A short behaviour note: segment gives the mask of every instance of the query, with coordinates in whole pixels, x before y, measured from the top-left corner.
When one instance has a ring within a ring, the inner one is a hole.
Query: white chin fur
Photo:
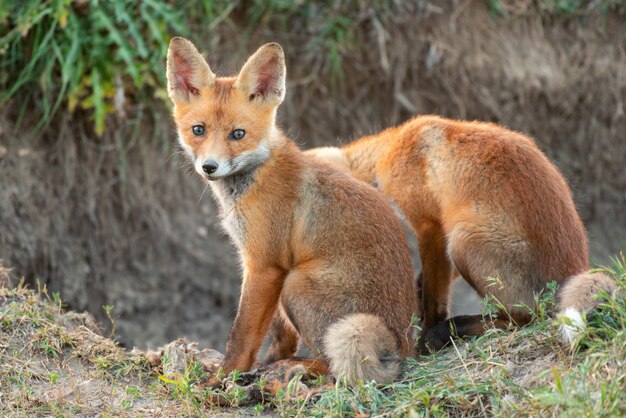
[[[565,310],[560,316],[562,318],[563,322],[560,328],[560,336],[561,340],[564,344],[571,345],[578,341],[578,340],[585,329],[586,325],[582,315],[577,309],[570,307]]]

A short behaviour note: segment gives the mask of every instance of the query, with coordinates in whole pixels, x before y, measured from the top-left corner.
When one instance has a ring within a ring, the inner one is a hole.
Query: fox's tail
[[[597,306],[599,302],[596,297],[600,291],[605,291],[610,295],[617,290],[617,285],[610,277],[603,273],[582,273],[577,275],[569,277],[561,286],[558,293],[559,299],[558,307],[559,315],[564,318],[564,322],[561,326],[560,331],[561,340],[566,344],[570,345],[576,342],[585,329],[586,325],[583,314],[588,312]]]
[[[401,360],[393,333],[382,321],[379,317],[369,314],[352,314],[330,326],[326,334],[324,343],[325,353],[329,361],[332,374],[338,379],[345,379],[348,384],[354,384],[360,381],[369,381],[374,380],[379,383],[388,383],[397,378],[400,372],[400,364]]]

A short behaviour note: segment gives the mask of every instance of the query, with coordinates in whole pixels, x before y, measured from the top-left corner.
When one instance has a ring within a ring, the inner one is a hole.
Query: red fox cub
[[[594,296],[601,289],[611,293],[617,286],[608,276],[600,273],[588,274],[588,244],[586,234],[567,185],[560,173],[528,137],[490,123],[454,121],[432,116],[418,116],[402,125],[358,140],[341,148],[325,147],[306,152],[350,172],[357,178],[375,185],[398,205],[418,238],[422,264],[423,338],[431,348],[437,349],[449,341],[452,324],[458,335],[478,335],[485,331],[480,316],[460,316],[446,321],[450,284],[459,273],[482,295],[492,294],[505,308],[496,324],[503,327],[512,320],[521,325],[531,320],[528,309],[519,305],[534,306],[536,297],[550,281],[559,282],[559,312],[568,318],[560,330],[563,340],[571,344],[584,326],[583,313],[595,306]]]
[[[209,183],[221,210],[222,224],[239,252],[243,269],[243,281],[238,311],[227,341],[225,359],[222,366],[224,372],[250,370],[271,324],[270,347],[264,361],[269,362],[294,356],[300,340],[317,359],[301,361],[303,365],[314,367],[321,373],[329,372],[352,383],[360,380],[388,382],[397,377],[400,360],[413,351],[412,314],[416,311],[415,288],[408,250],[401,225],[389,203],[375,189],[328,165],[306,156],[275,124],[276,110],[284,99],[286,71],[283,49],[275,42],[265,45],[249,58],[236,77],[218,78],[191,42],[181,38],[172,38],[167,59],[168,93],[174,104],[173,114],[180,143],[193,163],[196,171]]]

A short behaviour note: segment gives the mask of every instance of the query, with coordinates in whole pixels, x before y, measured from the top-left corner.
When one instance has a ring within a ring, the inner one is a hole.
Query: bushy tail
[[[603,273],[584,273],[568,278],[561,287],[559,291],[559,302],[558,306],[559,316],[563,317],[565,322],[561,325],[560,334],[562,342],[566,344],[571,345],[576,342],[585,329],[586,325],[583,314],[588,312],[598,305],[598,301],[596,297],[600,291],[604,291],[611,295],[617,289],[617,285],[610,277]]]
[[[401,360],[393,333],[377,316],[369,314],[353,314],[346,317],[329,327],[324,340],[325,353],[329,361],[332,374],[339,379],[345,379],[348,384],[354,384],[360,381],[369,381],[374,380],[379,383],[388,383],[397,378],[400,372],[400,364]]]

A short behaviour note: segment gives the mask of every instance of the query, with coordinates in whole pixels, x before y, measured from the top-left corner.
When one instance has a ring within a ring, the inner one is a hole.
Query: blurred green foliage
[[[175,35],[192,36],[195,42],[220,38],[211,35],[222,32],[221,25],[239,28],[240,46],[265,28],[271,36],[289,36],[290,43],[298,45],[298,54],[304,52],[324,58],[325,64],[319,71],[319,77],[326,77],[332,89],[344,81],[343,58],[349,55],[354,32],[367,29],[369,23],[404,13],[416,13],[425,6],[422,1],[406,2],[399,0],[68,0],[0,0],[0,108],[10,103],[17,110],[16,127],[20,127],[24,116],[37,120],[35,131],[49,123],[60,109],[86,109],[98,136],[104,132],[108,115],[115,113],[123,115],[128,112],[134,115],[133,105],[150,102],[152,98],[165,99],[164,62],[170,37]],[[626,0],[537,0],[527,3],[526,9],[554,15],[573,15],[626,9]],[[518,9],[520,3],[502,0],[486,0],[489,10],[506,16],[509,6]]]
[[[96,134],[101,135],[104,131],[108,115],[115,112],[124,114],[129,105],[152,97],[165,98],[164,64],[169,38],[174,35],[188,35],[192,26],[200,30],[193,31],[194,39],[203,37],[222,23],[230,20],[235,8],[239,6],[245,29],[241,39],[249,37],[255,29],[266,26],[283,33],[309,32],[307,43],[311,48],[327,55],[331,74],[338,79],[343,77],[340,49],[347,40],[351,19],[340,16],[347,10],[358,11],[362,5],[369,7],[370,2],[363,0],[317,2],[312,0],[256,0],[244,1],[203,0],[33,0],[14,1],[0,0],[0,107],[12,102],[19,110],[17,121],[18,128],[25,115],[37,115],[38,122],[35,131],[47,124],[62,107],[66,106],[71,112],[78,108],[86,109],[93,120]],[[386,2],[373,2],[383,9]],[[329,17],[334,11],[337,17]]]
[[[85,109],[92,109],[96,133],[102,134],[107,114],[137,92],[162,87],[159,75],[167,49],[170,33],[184,33],[180,12],[172,5],[160,0],[127,1],[123,0],[29,0],[0,3],[0,84],[2,88],[0,103],[4,104],[11,98],[19,96],[20,120],[26,111],[41,111],[39,126],[47,123],[64,102],[72,110],[78,106]]]

